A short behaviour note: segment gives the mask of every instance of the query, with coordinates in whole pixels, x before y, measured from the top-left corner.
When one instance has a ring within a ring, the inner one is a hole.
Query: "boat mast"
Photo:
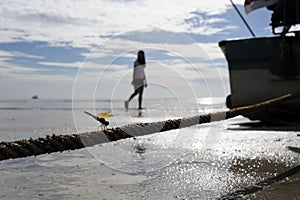
[[[234,1],[230,0],[231,3],[241,18],[248,29],[253,37],[256,37],[254,33],[244,18],[241,14],[236,6],[233,2]]]

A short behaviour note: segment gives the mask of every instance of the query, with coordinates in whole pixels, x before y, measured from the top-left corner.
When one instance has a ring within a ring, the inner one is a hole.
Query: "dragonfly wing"
[[[97,115],[98,118],[105,118],[110,115],[112,114],[109,112],[103,112]]]
[[[115,116],[117,116],[109,112],[103,112],[97,115],[98,118],[106,118]]]

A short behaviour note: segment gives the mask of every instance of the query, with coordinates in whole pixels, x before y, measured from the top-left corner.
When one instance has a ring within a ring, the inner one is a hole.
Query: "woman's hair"
[[[137,56],[138,54],[137,61],[140,62],[138,63],[142,65],[146,64],[144,51],[143,50],[139,50]]]

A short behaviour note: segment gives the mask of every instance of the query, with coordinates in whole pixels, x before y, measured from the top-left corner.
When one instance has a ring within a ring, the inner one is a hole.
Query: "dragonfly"
[[[100,122],[101,126],[103,126],[104,129],[106,129],[109,124],[109,120],[108,122],[105,118],[116,116],[117,115],[113,114],[109,111],[100,113],[101,114],[95,115],[87,111],[84,111],[84,113],[90,116],[96,120],[96,121]]]

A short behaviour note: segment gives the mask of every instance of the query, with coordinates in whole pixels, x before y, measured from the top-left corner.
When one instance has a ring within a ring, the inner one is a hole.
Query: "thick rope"
[[[199,124],[219,121],[235,117],[239,115],[243,115],[251,112],[255,112],[261,110],[270,105],[291,98],[292,94],[288,94],[281,97],[259,103],[254,105],[237,108],[226,111],[194,116],[178,119],[163,121],[148,123],[140,123],[128,125],[120,127],[110,128],[106,130],[78,134],[66,135],[55,135],[37,138],[38,139],[21,140],[10,142],[0,142],[0,161],[12,158],[18,158],[43,154],[62,151],[80,149],[111,141],[115,141],[132,137],[137,136],[147,135],[159,132],[169,131],[170,130],[188,127]]]

